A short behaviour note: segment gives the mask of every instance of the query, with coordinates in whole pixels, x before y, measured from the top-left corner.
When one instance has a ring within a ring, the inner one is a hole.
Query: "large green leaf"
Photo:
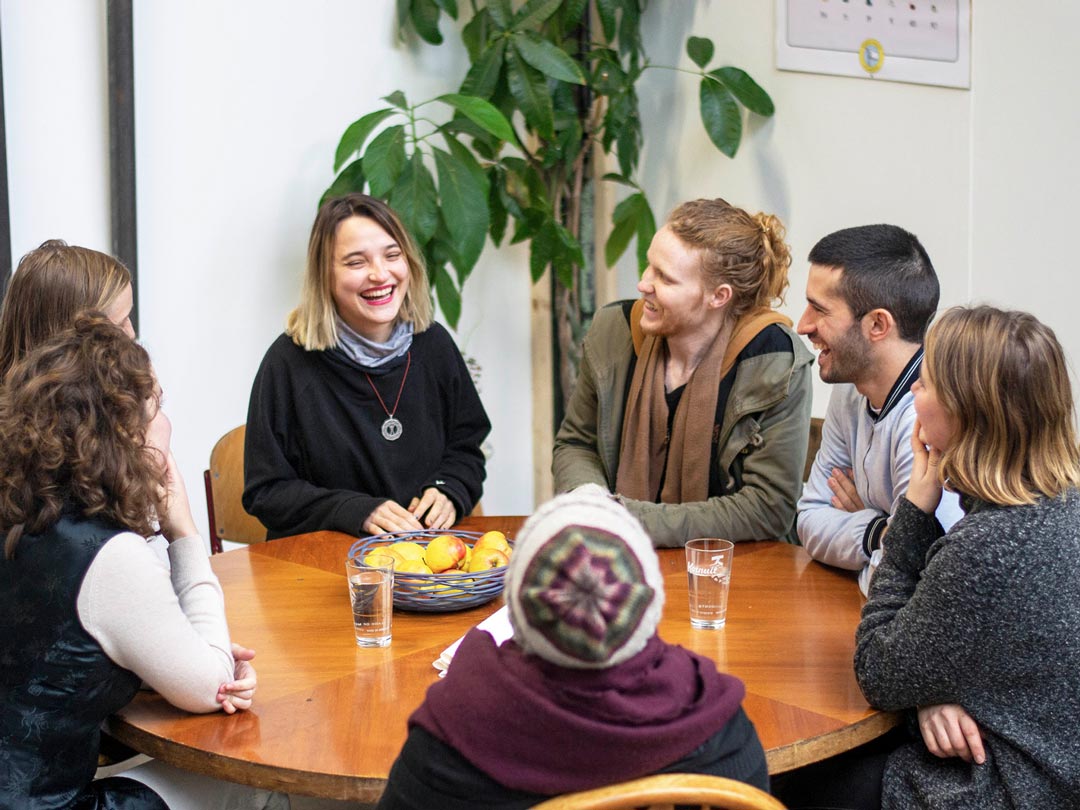
[[[506,41],[500,38],[482,52],[478,59],[474,61],[461,87],[461,94],[487,99],[491,97],[494,92],[498,82],[499,75],[503,67]]]
[[[518,11],[514,17],[511,24],[514,30],[520,31],[539,27],[545,21],[561,6],[563,0],[528,0]]]
[[[357,159],[351,163],[338,175],[319,201],[319,207],[328,199],[354,192],[363,192],[365,181],[361,159]]]
[[[473,96],[458,94],[446,94],[435,99],[449,104],[480,126],[502,140],[516,144],[516,137],[509,121],[496,107],[486,100]]]
[[[714,45],[710,38],[692,36],[687,39],[686,47],[687,53],[691,60],[699,67],[703,69],[712,59],[714,52]]]
[[[530,270],[532,279],[534,283],[538,281],[548,266],[553,260],[560,249],[560,240],[553,221],[548,220],[532,238],[530,245]]]
[[[583,24],[586,20],[585,16],[589,5],[589,0],[565,0],[561,10],[562,20],[562,26],[563,30],[572,30]]]
[[[633,215],[633,205],[622,208],[618,207],[613,217],[613,227],[605,246],[605,261],[608,266],[613,266],[624,253],[636,231],[637,223],[636,219]],[[624,206],[628,202],[641,195],[635,194],[623,201],[619,206]]]
[[[463,284],[484,248],[489,224],[486,179],[479,184],[473,171],[462,158],[461,154],[453,155],[438,149],[433,149],[438,177],[442,215],[454,240],[454,263]]]
[[[437,268],[443,268],[453,260],[452,239],[443,218],[440,213],[437,229],[434,235],[424,248],[424,254],[427,265],[429,280],[433,285]]]
[[[610,150],[613,141],[617,147],[617,156],[621,174],[628,177],[633,175],[639,159],[642,140],[641,122],[636,95],[629,84],[627,90],[611,98],[604,121],[604,135],[602,142],[606,150]]]
[[[598,49],[590,56],[594,65],[592,80],[592,88],[595,92],[611,96],[622,92],[627,86],[627,76],[618,61],[617,54],[609,49]]]
[[[565,259],[571,264],[579,266],[583,266],[585,262],[583,252],[580,243],[573,235],[568,228],[559,223],[556,223],[556,230]]]
[[[334,171],[337,172],[347,159],[362,148],[364,143],[375,127],[395,111],[391,107],[369,113],[351,124],[346,130],[340,141],[335,154]]]
[[[449,273],[444,266],[439,266],[434,270],[435,288],[439,306],[452,329],[456,329],[461,315],[461,295]]]
[[[618,173],[611,172],[603,175],[601,179],[607,181],[614,182],[633,188],[637,188],[637,184],[632,180]]]
[[[722,67],[707,74],[718,79],[735,97],[743,105],[753,112],[766,117],[773,115],[775,108],[771,98],[766,91],[762,88],[743,70],[733,67]]]
[[[638,209],[637,234],[637,247],[638,269],[639,275],[643,273],[648,264],[647,253],[656,232],[655,218],[646,198],[643,195],[641,204]]]
[[[617,32],[616,13],[619,5],[618,0],[596,0],[596,5],[597,13],[600,19],[602,29],[605,41],[610,43],[615,37]]]
[[[638,192],[627,197],[617,205],[613,213],[613,229],[605,246],[605,260],[609,266],[614,265],[623,254],[628,246],[630,239],[637,236],[637,258],[640,274],[647,263],[647,251],[655,231],[655,220],[647,200],[643,193]]]
[[[622,0],[621,5],[622,12],[619,27],[619,49],[622,54],[627,55],[638,54],[641,50],[640,16],[641,12],[640,0]]]
[[[488,170],[489,182],[488,204],[489,214],[489,225],[488,230],[493,243],[497,248],[501,244],[506,228],[508,216],[508,212],[504,202],[504,194],[502,176],[497,166],[493,166]]]
[[[560,48],[532,31],[513,34],[513,43],[518,52],[527,63],[549,77],[565,82],[581,85],[586,83],[585,77],[578,64]]]
[[[451,154],[468,170],[477,186],[481,187],[486,196],[488,189],[488,176],[477,160],[473,152],[461,143],[452,133],[444,131],[442,134]]]
[[[488,10],[494,23],[500,30],[504,30],[510,27],[513,17],[510,0],[490,0],[487,5]]]
[[[363,158],[363,169],[373,196],[384,197],[394,185],[405,167],[406,162],[404,125],[397,125],[383,130],[371,142]]]
[[[417,242],[421,245],[429,241],[434,234],[438,223],[438,200],[434,179],[424,163],[422,153],[418,151],[413,153],[397,181],[389,193],[388,202],[401,218],[403,223]]]
[[[487,9],[479,9],[462,29],[461,36],[468,52],[470,62],[475,63],[481,54],[488,46],[490,37],[493,27],[490,14]]]
[[[446,13],[452,18],[456,20],[458,15],[458,9],[456,0],[435,0],[435,3]]]
[[[742,125],[740,108],[726,87],[707,77],[702,79],[700,87],[700,111],[703,123],[710,138],[720,151],[729,157],[734,157],[741,139]]]
[[[411,20],[415,29],[420,37],[427,42],[434,45],[442,44],[443,38],[438,27],[438,23],[440,12],[438,5],[432,0],[412,0],[411,9]]]
[[[553,112],[551,98],[543,75],[529,66],[520,56],[516,48],[511,48],[506,53],[507,78],[510,91],[515,101],[525,115],[526,121],[542,138],[551,139],[554,134]]]

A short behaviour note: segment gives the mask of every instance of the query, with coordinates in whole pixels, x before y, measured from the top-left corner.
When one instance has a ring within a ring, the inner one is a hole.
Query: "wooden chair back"
[[[687,806],[704,810],[784,810],[784,805],[770,795],[751,785],[727,778],[695,774],[660,774],[596,789],[559,796],[534,806],[534,810],[630,810],[638,808],[645,810],[672,810],[676,806]]]
[[[810,423],[808,449],[804,468],[803,481],[805,482],[809,480],[810,475],[813,464],[821,444],[824,419],[818,418],[811,418]]]
[[[210,541],[212,554],[222,552],[222,540],[240,543],[264,542],[266,538],[266,527],[256,518],[245,511],[241,501],[244,485],[244,446],[246,425],[242,425],[229,431],[216,443],[211,452],[209,469],[203,472],[211,536]]]

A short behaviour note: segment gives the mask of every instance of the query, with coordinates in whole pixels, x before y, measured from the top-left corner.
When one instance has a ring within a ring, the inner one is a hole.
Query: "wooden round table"
[[[503,600],[459,613],[425,614],[394,611],[392,645],[381,649],[359,649],[354,642],[343,564],[353,538],[330,531],[264,543],[214,556],[211,561],[224,589],[231,634],[236,641],[255,648],[259,685],[253,710],[236,714],[191,715],[170,706],[156,694],[142,693],[109,721],[109,732],[136,750],[186,770],[295,794],[373,802],[381,795],[391,765],[406,738],[406,720],[438,677],[432,663],[447,646],[500,606]],[[778,773],[845,751],[880,735],[898,723],[896,716],[871,709],[860,693],[853,674],[854,633],[863,601],[853,576],[812,562],[803,549],[778,542],[737,543],[726,626],[717,632],[690,628],[683,550],[661,550],[667,597],[659,632],[661,637],[714,659],[720,669],[742,678],[748,688],[744,706],[766,748],[770,772]],[[523,518],[467,518],[458,528],[473,530],[501,529],[512,537]]]

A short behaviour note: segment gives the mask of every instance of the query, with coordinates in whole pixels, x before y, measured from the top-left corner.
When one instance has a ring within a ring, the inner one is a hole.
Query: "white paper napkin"
[[[512,629],[509,618],[508,607],[504,606],[479,623],[476,627],[489,633],[498,645],[512,636]],[[439,658],[433,663],[434,668],[439,671],[439,677],[444,677],[453,657],[464,637],[460,637],[440,654]]]

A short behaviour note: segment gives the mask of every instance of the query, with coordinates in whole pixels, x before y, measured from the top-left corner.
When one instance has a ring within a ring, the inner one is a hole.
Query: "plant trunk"
[[[553,412],[554,430],[558,430],[574,387],[580,366],[582,341],[596,308],[595,277],[595,187],[592,153],[587,137],[580,159],[576,161],[561,203],[561,222],[580,242],[586,265],[576,269],[572,286],[568,288],[552,273]],[[578,115],[588,133],[594,98],[586,86],[577,89]],[[590,47],[590,13],[586,9],[577,32],[579,53],[584,54]]]

